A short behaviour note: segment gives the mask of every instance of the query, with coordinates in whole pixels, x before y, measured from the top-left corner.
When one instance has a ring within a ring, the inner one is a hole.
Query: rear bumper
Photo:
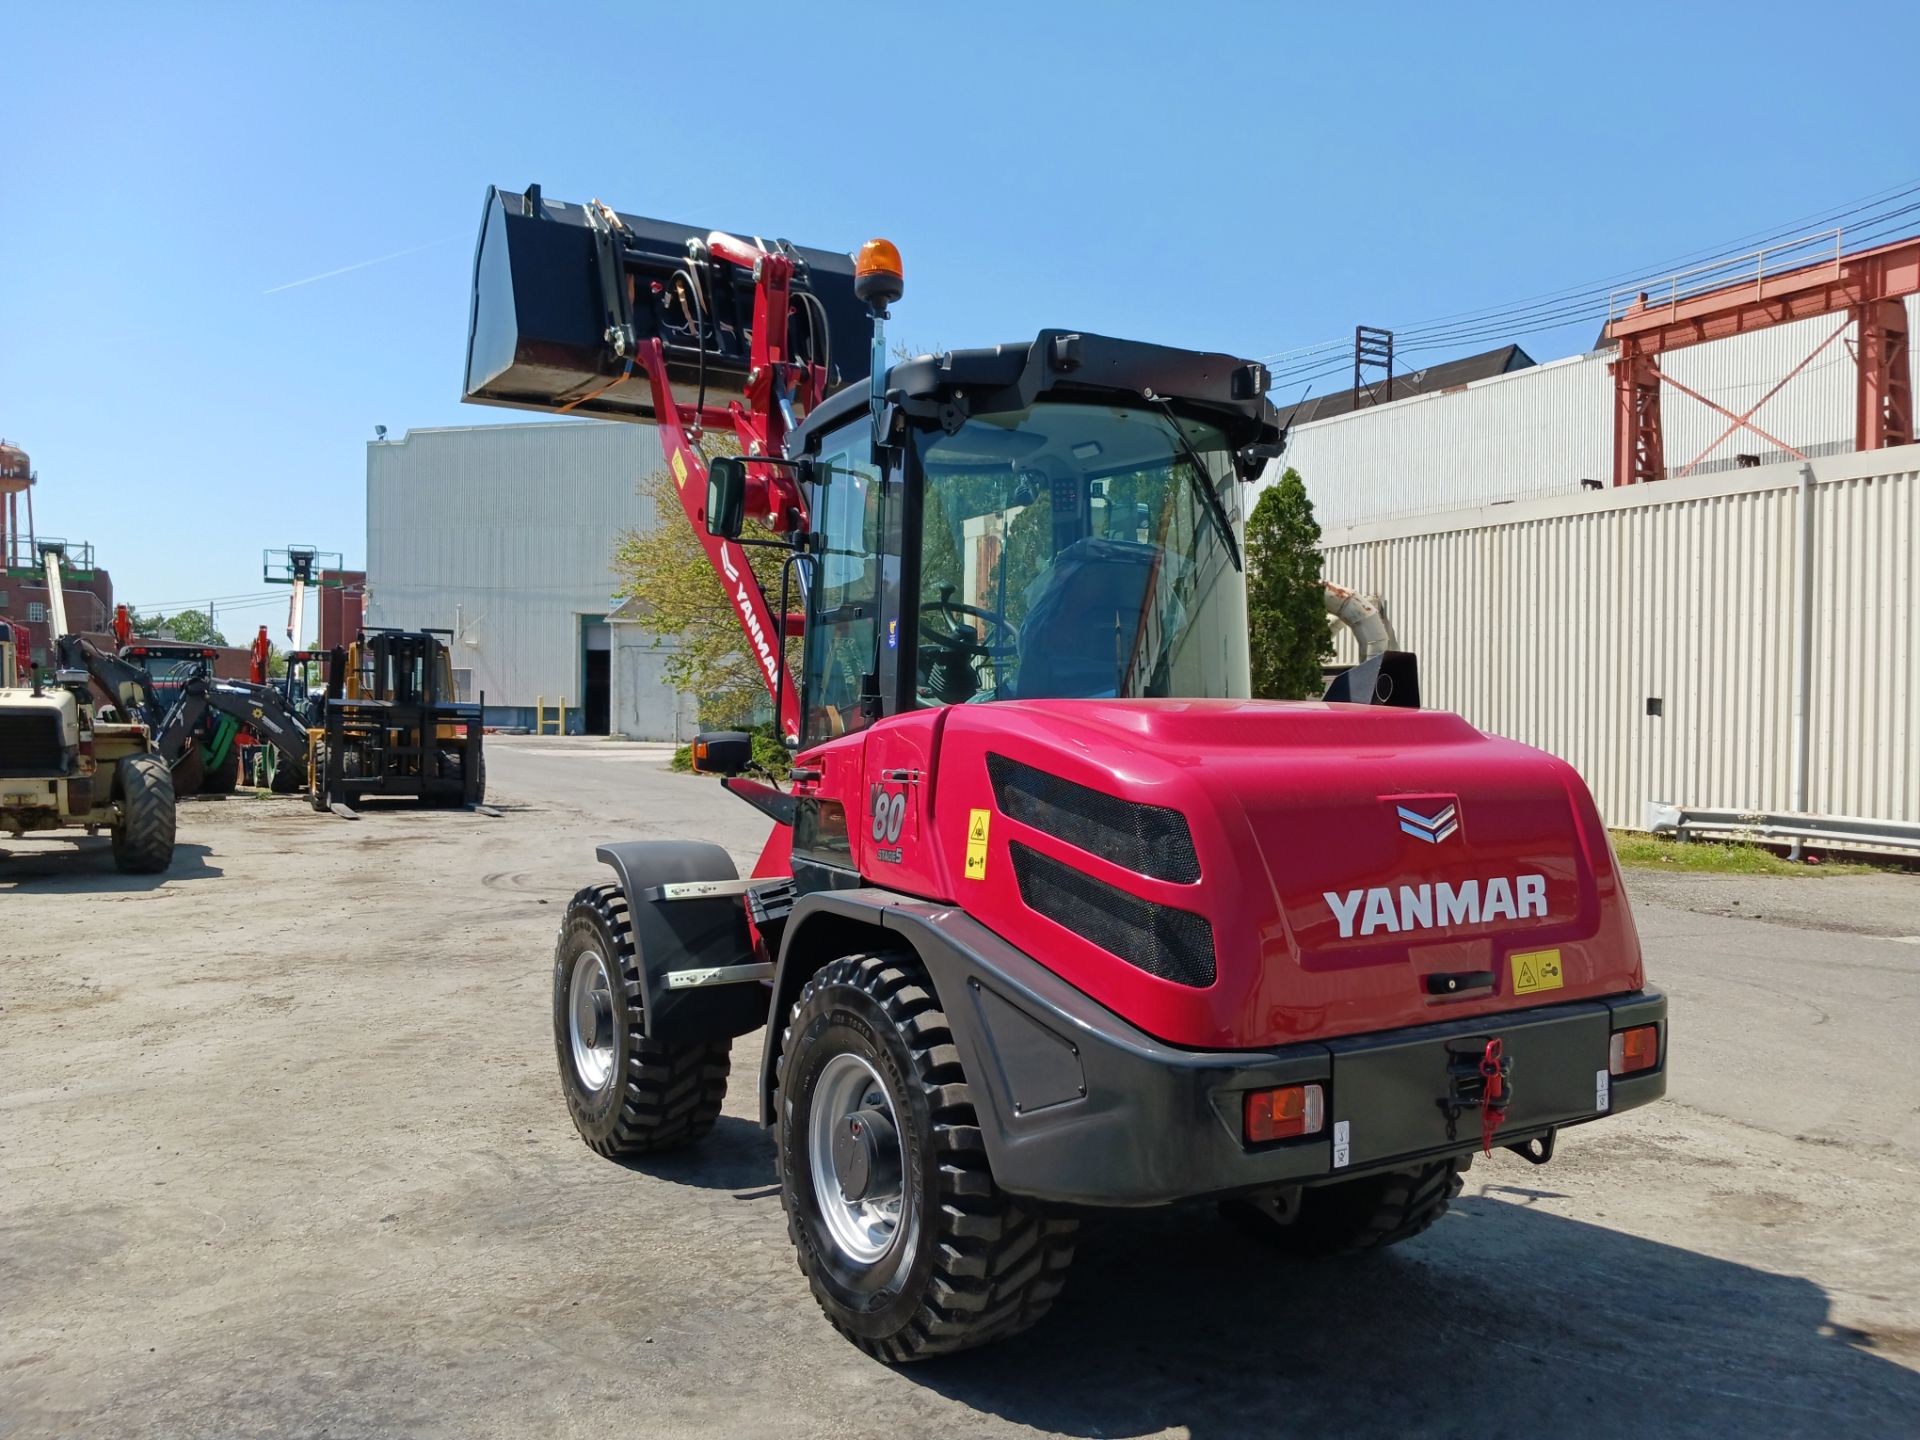
[[[931,973],[967,1068],[995,1179],[1009,1192],[1060,1202],[1105,1206],[1140,1206],[1336,1180],[1480,1149],[1480,1113],[1466,1110],[1447,1137],[1448,1043],[1498,1035],[1512,1063],[1512,1101],[1494,1143],[1513,1145],[1647,1104],[1666,1093],[1666,999],[1651,991],[1253,1052],[1194,1052],[1167,1045],[1132,1027],[969,918],[945,907],[898,902],[881,907],[881,923],[911,940]],[[1243,1142],[1242,1116],[1246,1091],[1304,1083],[1326,1086],[1326,1127],[1317,1135],[1260,1146]],[[1661,1026],[1660,1065],[1637,1076],[1608,1079],[1608,1047],[1613,1031],[1648,1023]],[[1335,1135],[1346,1147],[1336,1166]]]

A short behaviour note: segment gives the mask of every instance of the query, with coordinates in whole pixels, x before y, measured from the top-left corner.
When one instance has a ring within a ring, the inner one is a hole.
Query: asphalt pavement
[[[351,823],[282,799],[200,802],[183,811],[181,860],[167,877],[120,877],[96,843],[6,842],[0,888],[0,1436],[902,1436],[1655,1435],[1913,1437],[1920,1412],[1920,1086],[1912,1037],[1920,1027],[1919,878],[1834,876],[1728,886],[1718,877],[1630,876],[1650,979],[1672,996],[1672,1094],[1660,1105],[1565,1134],[1549,1167],[1501,1153],[1475,1164],[1454,1211],[1419,1240],[1359,1263],[1294,1265],[1253,1247],[1205,1206],[1091,1219],[1063,1300],[1041,1327],[1009,1345],[895,1372],[866,1359],[825,1325],[796,1270],[750,1088],[761,1037],[740,1040],[726,1115],[698,1151],[621,1165],[593,1155],[571,1131],[554,1076],[549,960],[559,913],[574,889],[602,878],[592,846],[609,838],[699,836],[752,863],[766,822],[708,781],[666,773],[662,749],[529,736],[488,742],[496,817],[378,809]]]

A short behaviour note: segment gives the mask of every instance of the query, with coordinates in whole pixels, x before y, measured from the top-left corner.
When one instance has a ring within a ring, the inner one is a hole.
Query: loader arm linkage
[[[209,711],[229,717],[273,747],[285,761],[303,773],[308,763],[307,729],[283,694],[273,686],[218,680],[199,674],[185,683],[184,692],[154,731],[154,747],[170,764],[178,758],[188,738],[198,730]]]
[[[793,263],[786,257],[716,233],[708,239],[712,255],[756,273],[752,351],[753,380],[747,389],[747,405],[734,401],[725,409],[682,404],[673,397],[663,343],[656,337],[640,342],[632,362],[653,389],[655,423],[686,518],[715,572],[747,638],[770,696],[778,703],[781,733],[793,741],[799,737],[799,694],[791,675],[786,673],[783,641],[801,635],[800,615],[773,616],[769,600],[740,542],[709,535],[706,524],[707,465],[694,440],[707,428],[731,427],[744,456],[781,455],[793,402],[815,405],[826,395],[826,368],[796,362],[783,352]],[[780,466],[749,467],[754,485],[747,508],[780,533],[806,530],[808,522],[805,499]],[[769,314],[784,317],[778,326],[766,322]]]

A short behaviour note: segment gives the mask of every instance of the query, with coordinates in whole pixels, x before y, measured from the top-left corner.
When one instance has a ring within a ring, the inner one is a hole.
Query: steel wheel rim
[[[808,1122],[808,1150],[816,1203],[827,1230],[837,1248],[849,1259],[861,1265],[873,1265],[888,1253],[898,1235],[903,1206],[906,1168],[897,1142],[892,1146],[897,1181],[857,1200],[848,1200],[842,1192],[833,1152],[837,1130],[861,1111],[880,1111],[897,1137],[900,1125],[892,1101],[876,1070],[862,1057],[844,1051],[828,1060],[815,1084]]]
[[[597,949],[588,949],[577,957],[569,987],[569,1033],[572,1062],[578,1079],[589,1091],[598,1093],[610,1084],[615,1066],[610,977],[606,961]]]

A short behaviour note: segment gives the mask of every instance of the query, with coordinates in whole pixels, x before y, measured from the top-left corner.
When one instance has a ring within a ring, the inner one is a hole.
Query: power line
[[[1621,280],[1666,278],[1691,261],[1706,261],[1698,267],[1704,273],[1732,265],[1754,253],[1754,248],[1732,254],[1734,246],[1770,249],[1775,241],[1793,239],[1799,242],[1781,247],[1781,260],[1806,251],[1810,259],[1822,249],[1820,235],[1808,235],[1803,228],[1865,215],[1841,241],[1863,246],[1897,230],[1901,218],[1920,211],[1920,201],[1888,208],[1890,204],[1920,193],[1920,181],[1907,181],[1859,199],[1838,210],[1803,217],[1778,230],[1753,232],[1714,249],[1695,251],[1581,286],[1566,287],[1529,298],[1395,327],[1397,351],[1407,354],[1425,352],[1499,334],[1527,336],[1605,318],[1611,298],[1621,290]],[[1274,388],[1323,376],[1329,360],[1350,350],[1351,340],[1345,337],[1261,356],[1262,361],[1284,360],[1291,363],[1269,368]]]

